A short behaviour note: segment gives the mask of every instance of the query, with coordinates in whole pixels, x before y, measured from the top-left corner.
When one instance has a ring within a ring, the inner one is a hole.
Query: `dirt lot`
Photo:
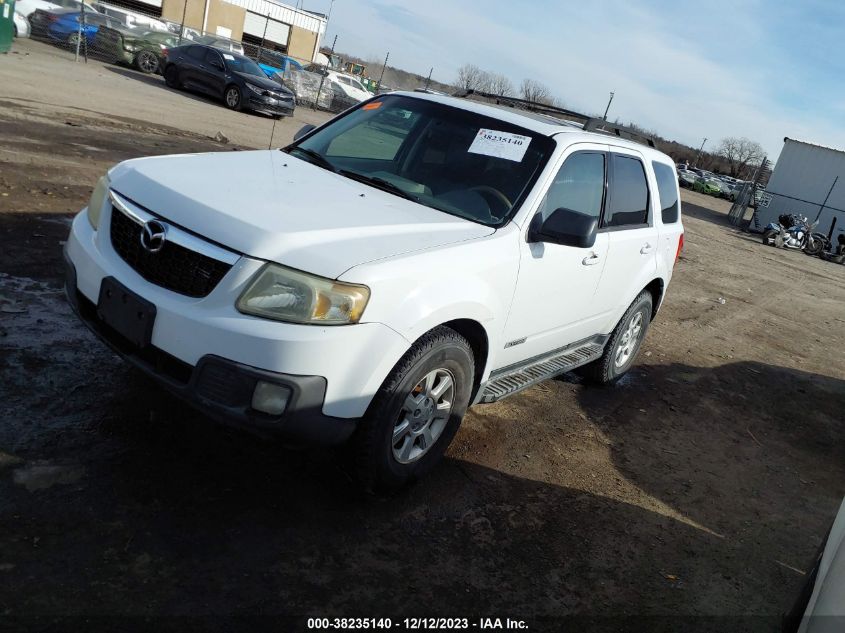
[[[615,389],[588,389],[568,374],[498,404],[477,407],[468,415],[442,467],[421,484],[389,500],[359,496],[329,452],[292,450],[213,424],[168,396],[109,352],[74,319],[61,294],[61,250],[71,212],[83,206],[95,179],[112,163],[134,156],[260,146],[247,131],[262,118],[228,112],[215,104],[88,64],[91,85],[76,86],[78,70],[43,44],[28,43],[29,62],[0,57],[4,118],[0,125],[0,607],[0,625],[78,616],[134,616],[156,628],[233,624],[219,616],[298,616],[282,630],[305,630],[303,615],[416,617],[447,614],[523,618],[536,630],[775,630],[845,492],[845,284],[843,267],[768,247],[725,223],[726,203],[685,192],[686,247],[664,307],[648,336],[636,370]],[[9,82],[19,62],[53,74],[55,103],[45,104],[35,83]],[[117,81],[122,85],[118,104],[90,94]],[[146,102],[150,93],[168,100],[166,116]],[[208,619],[143,620],[157,615],[213,617]],[[215,127],[232,139],[228,146],[212,141]],[[286,123],[284,143],[301,121]]]

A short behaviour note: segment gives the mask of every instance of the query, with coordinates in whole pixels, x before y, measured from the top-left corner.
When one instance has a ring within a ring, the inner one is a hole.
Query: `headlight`
[[[133,44],[124,44],[124,49],[129,52],[134,52],[138,50],[139,48],[137,45]]]
[[[110,185],[110,181],[107,174],[99,179],[93,191],[89,201],[87,213],[88,219],[92,227],[96,230],[98,226],[103,206],[104,206]]]
[[[261,94],[265,91],[265,89],[251,84],[250,83],[246,83],[246,87],[253,92],[260,95]]]
[[[276,320],[295,323],[333,325],[352,324],[359,322],[371,292],[366,286],[343,283],[304,273],[273,264],[268,264],[259,271],[238,300],[236,306],[238,310],[244,313]]]

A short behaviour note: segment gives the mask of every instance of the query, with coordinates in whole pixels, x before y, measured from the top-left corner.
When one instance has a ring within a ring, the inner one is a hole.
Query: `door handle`
[[[641,255],[642,254],[647,254],[653,251],[654,247],[649,243],[646,243],[640,250]]]
[[[597,254],[593,252],[587,257],[582,260],[582,264],[586,266],[594,265],[600,262],[600,258]]]

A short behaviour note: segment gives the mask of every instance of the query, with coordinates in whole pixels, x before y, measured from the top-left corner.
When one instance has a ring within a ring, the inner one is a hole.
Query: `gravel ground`
[[[684,191],[686,245],[665,302],[630,376],[612,389],[587,388],[569,374],[499,403],[472,409],[441,466],[424,482],[390,499],[358,495],[330,451],[296,451],[214,424],[175,400],[112,355],[74,319],[61,294],[61,249],[71,212],[82,207],[98,175],[118,160],[136,156],[263,146],[268,119],[229,112],[210,101],[166,90],[158,79],[94,63],[70,66],[65,53],[31,41],[16,46],[21,55],[0,57],[4,118],[0,126],[0,623],[59,622],[73,616],[172,616],[213,619],[155,620],[155,627],[227,624],[226,616],[295,616],[287,630],[305,630],[305,615],[414,617],[449,614],[525,618],[535,630],[776,630],[845,491],[845,288],[843,267],[761,245],[758,238],[727,225],[725,202]],[[276,130],[282,145],[301,122],[323,115],[307,112]],[[231,140],[227,146],[211,140],[218,130]]]

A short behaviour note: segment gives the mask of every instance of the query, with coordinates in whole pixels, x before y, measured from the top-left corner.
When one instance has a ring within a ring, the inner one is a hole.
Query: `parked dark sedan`
[[[191,44],[169,49],[164,74],[167,85],[172,88],[184,88],[199,91],[221,99],[227,107],[233,110],[247,109],[267,113],[276,117],[292,115],[295,107],[295,97],[293,93],[276,81],[270,80],[253,60],[238,54],[203,45]]]

